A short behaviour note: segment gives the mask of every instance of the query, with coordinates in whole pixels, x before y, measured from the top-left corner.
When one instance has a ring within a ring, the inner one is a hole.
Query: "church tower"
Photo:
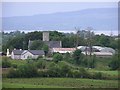
[[[49,41],[49,31],[43,31],[43,41]]]

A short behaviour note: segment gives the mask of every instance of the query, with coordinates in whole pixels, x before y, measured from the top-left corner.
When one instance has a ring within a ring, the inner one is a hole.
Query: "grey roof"
[[[114,54],[115,54],[115,50],[109,47],[105,47],[97,46],[93,46],[92,49],[93,52],[110,52]],[[86,51],[86,46],[79,46],[78,49],[83,50],[81,51]],[[91,48],[87,47],[87,51],[90,51],[90,49]]]
[[[42,41],[50,47],[48,48],[61,48],[61,41]],[[29,41],[29,45],[28,46],[30,47],[32,45],[33,41]]]
[[[13,50],[12,53],[13,51],[14,55],[21,55],[24,50]]]
[[[61,42],[59,41],[45,41],[43,42],[49,46],[49,48],[61,48],[61,44],[60,46]]]
[[[44,55],[45,54],[43,50],[27,50],[34,55]]]
[[[27,50],[28,51],[34,55],[44,55],[45,54],[43,50]],[[25,50],[13,50],[14,55],[21,55]]]

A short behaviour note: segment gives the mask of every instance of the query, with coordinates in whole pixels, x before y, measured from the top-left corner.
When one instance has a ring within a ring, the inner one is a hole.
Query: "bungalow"
[[[29,59],[29,58],[36,59],[40,56],[44,56],[45,54],[43,50],[24,50],[22,54],[21,53],[21,58],[22,60]]]
[[[13,50],[11,54],[11,58],[14,59],[21,59],[21,55],[24,50]]]
[[[44,56],[45,54],[43,50],[13,50],[11,54],[11,58],[14,59],[20,59],[24,60],[30,58],[35,59],[39,57],[40,56]]]

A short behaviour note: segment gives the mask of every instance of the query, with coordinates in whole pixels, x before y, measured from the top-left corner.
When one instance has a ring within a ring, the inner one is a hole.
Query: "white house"
[[[24,50],[13,50],[11,54],[11,58],[14,59],[21,59],[21,55]]]
[[[31,59],[35,59],[39,57],[40,56],[44,56],[45,54],[43,50],[13,50],[11,54],[11,58],[14,59],[20,59],[18,60],[22,59],[23,60],[31,58]]]
[[[43,50],[25,50],[21,55],[21,59],[23,60],[31,58],[34,59],[36,59],[40,56],[44,56],[45,54]]]

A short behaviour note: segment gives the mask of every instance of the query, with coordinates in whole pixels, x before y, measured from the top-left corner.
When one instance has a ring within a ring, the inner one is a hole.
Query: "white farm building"
[[[11,58],[14,59],[22,59],[23,60],[33,58],[31,59],[36,59],[40,56],[44,56],[45,54],[43,50],[13,50],[11,54]]]
[[[111,48],[107,47],[95,46],[92,47],[92,51],[91,55],[96,55],[98,57],[110,57],[114,55],[115,54],[115,50]],[[90,51],[89,47],[84,46],[80,46],[76,48],[79,49],[83,52],[81,53],[85,54],[90,55]]]

